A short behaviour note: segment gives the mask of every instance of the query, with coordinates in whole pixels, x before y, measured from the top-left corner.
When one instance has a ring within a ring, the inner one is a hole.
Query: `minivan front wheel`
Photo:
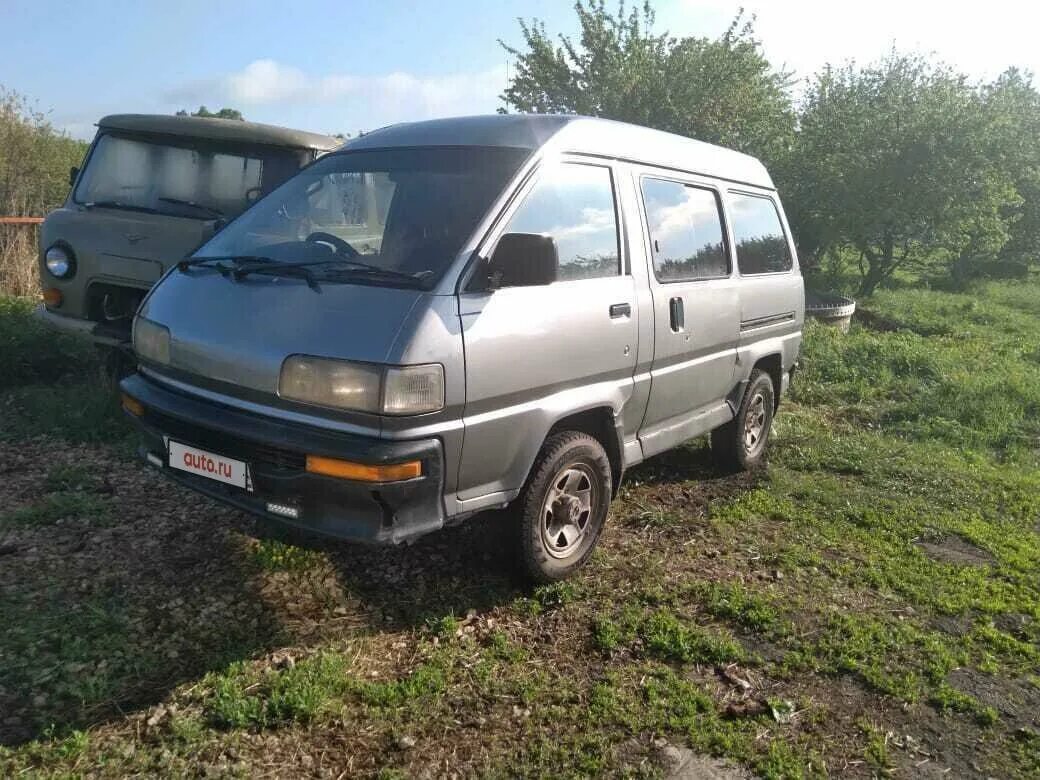
[[[584,563],[596,545],[608,512],[612,488],[610,462],[601,444],[587,434],[571,431],[554,434],[543,445],[526,486],[518,499],[520,561],[525,574],[537,583],[555,582],[567,578]]]
[[[711,446],[715,460],[722,467],[734,470],[744,470],[756,468],[762,463],[775,408],[773,383],[768,372],[755,369],[752,373],[740,406],[734,419],[713,431],[711,437]]]

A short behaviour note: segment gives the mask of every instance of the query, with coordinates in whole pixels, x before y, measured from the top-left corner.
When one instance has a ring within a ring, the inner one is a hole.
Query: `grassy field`
[[[257,542],[253,520],[166,483],[131,460],[128,435],[90,353],[35,328],[21,303],[0,301],[0,746],[0,775],[217,774],[251,776],[668,776],[678,755],[713,756],[720,776],[1037,777],[1040,771],[1040,284],[987,285],[964,294],[904,290],[879,293],[848,336],[811,326],[794,394],[777,419],[768,468],[754,475],[721,475],[702,440],[630,471],[591,566],[573,582],[529,591],[516,584],[498,513],[401,549],[297,548],[269,538]]]

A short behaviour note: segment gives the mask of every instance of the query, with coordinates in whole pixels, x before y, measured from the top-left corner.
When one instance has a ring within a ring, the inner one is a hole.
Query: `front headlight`
[[[69,278],[73,276],[75,272],[75,259],[73,253],[67,248],[60,245],[53,245],[47,249],[45,256],[45,265],[49,273],[56,278],[63,279]]]
[[[440,410],[444,405],[444,387],[443,368],[438,364],[401,367],[384,367],[294,354],[283,363],[279,383],[279,395],[284,398],[322,406],[366,412],[375,414],[402,415],[420,414]]]
[[[139,316],[134,319],[132,340],[135,352],[142,358],[159,364],[168,365],[170,361],[170,333],[169,328]]]
[[[323,406],[378,413],[380,405],[381,372],[377,367],[298,355],[289,357],[282,365],[279,382],[279,395],[285,398]]]

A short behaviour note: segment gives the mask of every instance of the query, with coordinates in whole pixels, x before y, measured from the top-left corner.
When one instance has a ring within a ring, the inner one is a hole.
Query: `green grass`
[[[0,515],[0,529],[24,526],[40,526],[49,525],[62,521],[85,519],[95,525],[105,525],[111,520],[110,505],[105,499],[90,493],[61,491],[49,494],[36,503]]]
[[[349,661],[340,654],[325,653],[316,657],[303,660],[286,669],[269,669],[255,671],[246,663],[240,661],[223,672],[211,675],[206,682],[213,692],[205,708],[210,723],[224,729],[247,728],[259,730],[293,722],[307,723],[319,715],[350,687]]]
[[[320,563],[323,555],[318,551],[286,543],[276,539],[260,539],[250,550],[250,557],[257,567],[267,572],[306,572]]]
[[[36,301],[0,296],[0,355],[4,357],[3,370],[0,374],[0,390],[35,384],[56,383],[96,370],[97,359],[91,346],[83,339],[57,331],[31,316]]]
[[[58,465],[49,470],[43,483],[44,490],[51,492],[58,492],[82,490],[91,491],[95,490],[100,486],[96,473],[96,469],[83,465]]]
[[[3,394],[4,411],[0,415],[0,440],[19,440],[43,435],[78,443],[126,445],[132,435],[120,409],[116,386],[106,377],[98,351],[83,337],[63,333],[35,319],[31,314],[34,302],[0,295],[0,359],[4,368],[0,375],[0,390]]]

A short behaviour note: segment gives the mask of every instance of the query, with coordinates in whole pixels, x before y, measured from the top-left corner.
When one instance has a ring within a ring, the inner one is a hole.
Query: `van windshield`
[[[291,151],[264,153],[213,145],[202,139],[177,143],[107,133],[98,138],[76,188],[74,199],[79,204],[129,209],[197,219],[231,218],[238,215],[261,195],[264,167],[282,170],[291,162],[294,169],[298,167]]]
[[[283,263],[305,263],[316,277],[360,283],[402,285],[409,281],[428,290],[443,274],[477,224],[528,154],[527,150],[496,148],[444,148],[379,149],[329,155],[298,174],[217,234],[194,254],[195,258],[259,257]]]

